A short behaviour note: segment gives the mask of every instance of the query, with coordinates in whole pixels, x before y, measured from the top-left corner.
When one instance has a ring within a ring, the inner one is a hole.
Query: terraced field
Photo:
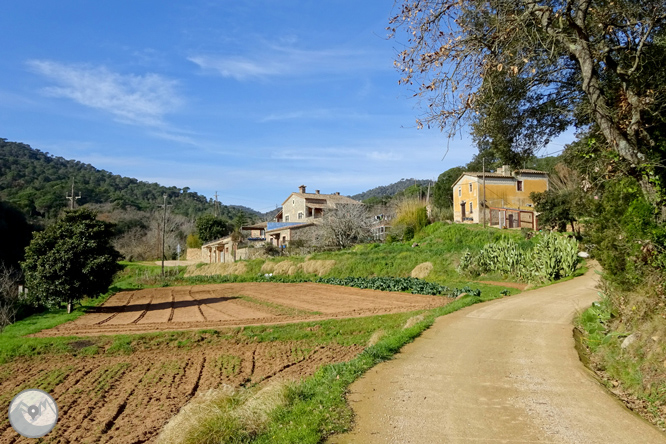
[[[244,328],[225,328],[267,324],[279,324],[335,318],[351,318],[432,308],[450,303],[451,298],[371,290],[312,283],[287,284],[267,283],[243,283],[148,289],[118,293],[101,306],[74,321],[40,332],[36,336],[79,336],[69,343],[72,348],[81,351],[63,355],[51,354],[19,358],[0,366],[0,405],[7,405],[14,396],[26,388],[39,388],[50,393],[59,405],[59,419],[55,429],[44,438],[44,442],[61,443],[140,443],[153,442],[164,425],[195,395],[225,385],[236,387],[248,386],[276,378],[294,379],[312,374],[322,365],[350,360],[363,350],[364,345],[341,345],[334,341],[312,342],[299,333],[279,340],[259,341],[243,334]],[[165,333],[161,336],[146,335],[150,345],[140,342],[127,349],[110,350],[116,339],[99,336],[177,330],[198,330],[198,332]],[[8,420],[0,420],[0,443],[33,442],[13,432]],[[187,344],[160,341],[175,334],[186,335],[189,339]],[[311,324],[302,328],[315,333],[320,326]]]
[[[223,385],[240,386],[264,381],[274,378],[294,378],[311,374],[323,364],[349,360],[361,351],[361,346],[314,346],[301,342],[240,343],[229,341],[222,345],[196,347],[192,350],[174,349],[140,352],[127,356],[92,356],[88,357],[50,356],[18,361],[0,367],[0,403],[7,406],[13,397],[25,388],[42,388],[53,396],[59,406],[59,419],[55,429],[44,438],[45,443],[144,443],[153,441],[165,423],[198,392],[203,392]],[[0,424],[0,443],[35,442],[30,439],[20,437],[11,427],[6,418]]]
[[[79,336],[120,334],[170,330],[188,330],[250,325],[271,324],[321,319],[366,316],[433,308],[450,302],[450,298],[394,292],[379,291],[312,283],[285,284],[273,283],[239,283],[210,285],[146,289],[138,291],[118,293],[96,310],[72,322],[41,332],[38,336],[54,336],[75,335]]]

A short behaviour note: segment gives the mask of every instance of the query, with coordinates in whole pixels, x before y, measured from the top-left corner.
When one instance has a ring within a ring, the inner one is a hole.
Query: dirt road
[[[575,312],[585,309],[597,299],[596,274],[590,272],[583,277],[467,309],[441,318],[424,335],[408,346],[393,360],[376,367],[351,386],[350,402],[356,414],[356,426],[352,433],[332,438],[331,443],[605,443],[666,443],[666,436],[627,409],[604,389],[581,364],[574,348],[571,322]]]

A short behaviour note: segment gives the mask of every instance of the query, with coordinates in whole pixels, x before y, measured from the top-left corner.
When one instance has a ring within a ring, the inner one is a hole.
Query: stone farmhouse
[[[549,190],[549,181],[547,172],[525,169],[520,169],[512,171],[509,166],[505,165],[496,172],[464,172],[452,186],[453,200],[454,221],[460,223],[483,223],[484,181],[485,183],[485,198],[486,220],[489,224],[509,228],[530,227],[536,229],[537,225],[537,216],[533,210],[533,203],[528,195],[533,192],[543,192]]]
[[[332,194],[322,194],[319,189],[312,193],[306,193],[306,185],[301,185],[298,192],[292,192],[282,204],[282,210],[275,216],[273,224],[269,223],[269,227],[266,232],[267,241],[279,247],[285,247],[291,240],[308,236],[313,226],[321,222],[326,211],[333,209],[338,205],[343,204],[362,205],[362,203],[336,192]]]
[[[315,190],[315,193],[306,193],[306,185],[301,185],[298,192],[292,192],[282,204],[282,209],[275,217],[275,222],[314,222],[318,219],[321,219],[327,209],[334,209],[337,204],[360,204],[362,203],[342,195],[338,192],[331,194],[321,194],[319,190]]]
[[[224,263],[235,262],[235,260],[248,259],[249,255],[248,247],[265,243],[266,239],[265,234],[268,225],[266,222],[240,227],[245,236],[243,249],[238,247],[240,246],[234,243],[230,235],[224,237],[207,243],[201,247],[200,261],[210,263]],[[191,256],[188,248],[188,258]]]
[[[248,258],[252,248],[269,242],[280,248],[285,248],[292,240],[309,238],[315,225],[321,222],[326,211],[334,209],[341,204],[353,204],[362,205],[362,203],[342,195],[338,192],[331,194],[322,194],[317,190],[313,193],[306,193],[306,185],[301,185],[298,192],[294,192],[283,202],[281,211],[276,215],[273,221],[240,227],[245,236],[242,248],[233,242],[230,235],[204,244],[201,249],[201,261],[209,263],[225,263]]]

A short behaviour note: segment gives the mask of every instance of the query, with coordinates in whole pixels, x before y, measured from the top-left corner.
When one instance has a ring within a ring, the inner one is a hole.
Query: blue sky
[[[217,190],[224,204],[242,204],[264,212],[281,202],[301,184],[326,192],[356,193],[405,178],[434,179],[447,168],[468,162],[477,149],[463,136],[450,141],[437,130],[416,130],[415,121],[421,111],[410,90],[397,84],[400,75],[392,66],[400,41],[386,40],[386,28],[393,1],[193,1],[181,2],[147,1],[27,1],[2,3],[3,26],[0,48],[0,137],[21,142],[54,155],[80,160],[114,173],[171,186],[188,187],[211,198]]]

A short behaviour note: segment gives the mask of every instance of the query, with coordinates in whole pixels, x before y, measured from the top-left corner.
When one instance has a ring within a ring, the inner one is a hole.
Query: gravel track
[[[331,438],[330,443],[542,443],[599,444],[617,443],[666,444],[666,435],[632,412],[606,390],[581,363],[574,347],[572,320],[576,312],[582,311],[598,298],[596,288],[597,276],[592,269],[585,276],[507,298],[471,307],[438,319],[434,325],[412,344],[407,345],[395,359],[375,367],[351,386],[348,399],[356,414],[356,425],[351,433]]]

